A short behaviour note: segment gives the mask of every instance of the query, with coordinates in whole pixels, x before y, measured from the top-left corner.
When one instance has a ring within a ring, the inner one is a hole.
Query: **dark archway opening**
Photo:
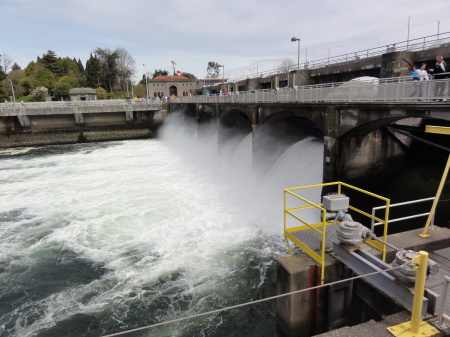
[[[172,96],[177,97],[177,87],[175,86],[170,86],[169,91],[169,96],[172,97]]]

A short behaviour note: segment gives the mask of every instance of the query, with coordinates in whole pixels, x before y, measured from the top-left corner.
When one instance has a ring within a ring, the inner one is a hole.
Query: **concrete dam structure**
[[[147,138],[151,137],[153,133],[163,122],[167,112],[166,105],[162,103],[146,102],[138,102],[119,100],[109,101],[73,102],[54,102],[11,104],[2,104],[0,111],[0,147],[5,148],[12,147],[75,143],[113,140]]]
[[[450,117],[448,104],[430,102],[424,103],[410,102],[368,103],[370,102],[334,103],[260,103],[222,104],[218,103],[188,104],[171,104],[170,109],[174,111],[179,110],[197,120],[200,130],[204,124],[213,121],[219,126],[219,148],[222,139],[235,136],[242,137],[252,132],[253,156],[253,165],[258,165],[272,156],[273,163],[280,153],[299,140],[313,136],[324,143],[324,165],[323,182],[343,181],[372,190],[388,175],[408,163],[407,157],[418,144],[410,138],[386,128],[390,127],[417,133],[424,137],[421,131],[425,125],[449,126]],[[435,140],[437,137],[427,137]]]

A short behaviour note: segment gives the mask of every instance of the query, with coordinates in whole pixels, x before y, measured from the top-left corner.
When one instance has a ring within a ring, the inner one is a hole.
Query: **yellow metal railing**
[[[325,268],[326,229],[326,226],[331,224],[332,222],[327,221],[327,210],[323,208],[321,203],[317,204],[293,192],[310,188],[315,188],[320,187],[337,185],[337,194],[342,193],[342,186],[371,196],[386,202],[385,220],[381,219],[349,205],[349,209],[359,213],[367,217],[384,224],[383,237],[383,241],[386,241],[388,229],[388,221],[390,200],[380,196],[342,182],[334,182],[307,186],[287,189],[284,190],[284,235],[290,254],[294,255],[289,244],[288,239],[312,258],[321,265],[321,284],[324,284]],[[308,229],[312,230],[321,236],[320,250],[317,252],[312,249],[305,243],[294,236],[292,233]],[[321,217],[322,221],[317,223],[309,223],[292,212],[297,211],[302,211],[307,209],[316,209],[323,213]],[[383,262],[386,257],[386,245],[374,240],[368,239],[366,242],[382,252]],[[299,207],[287,208],[287,196],[290,195],[306,204]],[[287,217],[288,215],[302,224],[299,226],[287,228]]]

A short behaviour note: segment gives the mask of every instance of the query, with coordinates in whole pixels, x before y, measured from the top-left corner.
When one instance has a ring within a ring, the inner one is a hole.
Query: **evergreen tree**
[[[36,64],[36,62],[32,61],[31,61],[24,70],[26,76],[30,76],[34,71]]]
[[[138,83],[144,84],[145,86],[146,82],[146,75],[144,74],[143,73],[141,81]],[[147,80],[148,82],[148,79]]]
[[[11,67],[12,71],[17,70],[21,70],[21,67],[15,62],[12,67],[12,69]]]
[[[56,74],[61,77],[64,76],[78,77],[79,76],[79,72],[77,62],[67,57],[59,60],[61,71],[61,73]]]
[[[100,87],[100,73],[101,69],[100,67],[100,63],[96,56],[93,56],[91,52],[90,57],[90,58],[89,58],[86,63],[85,73],[86,79],[86,84],[88,87],[95,88]]]
[[[112,92],[114,87],[115,87],[116,81],[119,75],[119,71],[117,61],[119,57],[118,52],[114,52],[107,48],[106,49],[98,48],[94,50],[94,52],[98,58],[101,67],[100,70],[100,81],[101,87],[105,88],[109,88],[109,91]]]
[[[80,76],[84,76],[85,70],[82,63],[80,59],[78,59],[77,63],[79,74]]]
[[[51,50],[48,50],[46,54],[44,54],[42,58],[39,63],[40,63],[47,69],[51,72],[61,76],[63,71],[61,68],[61,62],[58,62],[58,59],[55,52]]]

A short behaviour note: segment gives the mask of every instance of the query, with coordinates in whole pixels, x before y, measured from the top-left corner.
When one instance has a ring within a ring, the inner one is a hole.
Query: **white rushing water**
[[[0,282],[0,335],[23,336],[94,336],[138,327],[240,303],[266,294],[261,290],[275,292],[267,274],[277,258],[288,254],[283,238],[283,188],[321,183],[323,144],[310,139],[302,141],[289,148],[267,173],[251,169],[251,136],[224,144],[217,155],[217,135],[213,132],[198,135],[193,126],[174,117],[161,130],[161,139],[42,147],[4,153],[0,158]],[[201,320],[186,321],[141,333],[153,336],[219,335],[238,329],[242,320],[249,320],[248,313],[227,316],[213,315]],[[224,327],[224,319],[236,321],[233,327]]]

